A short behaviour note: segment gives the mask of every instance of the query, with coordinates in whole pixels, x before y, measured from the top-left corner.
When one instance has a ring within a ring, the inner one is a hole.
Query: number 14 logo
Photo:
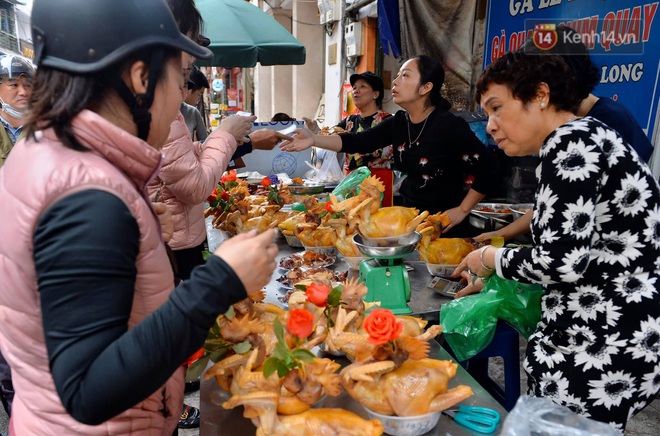
[[[556,30],[556,24],[536,24],[534,27],[533,37],[533,41],[536,47],[542,50],[549,50],[553,48],[556,44],[558,40],[558,36]]]

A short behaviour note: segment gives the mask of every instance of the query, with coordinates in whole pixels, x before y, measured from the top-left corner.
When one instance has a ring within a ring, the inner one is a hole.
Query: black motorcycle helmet
[[[30,79],[34,77],[35,69],[33,65],[28,60],[15,55],[0,53],[0,83],[6,79],[10,79],[17,78],[24,75]]]
[[[134,96],[116,71],[107,76],[114,88],[129,107],[138,129],[138,137],[146,141],[152,116],[148,111],[152,105],[157,78],[163,66],[164,48],[179,49],[201,59],[212,59],[211,51],[199,45],[180,33],[176,22],[165,0],[35,0],[32,11],[32,33],[36,65],[76,74],[86,74],[104,71],[136,51],[153,48],[149,65],[150,70],[147,93]]]

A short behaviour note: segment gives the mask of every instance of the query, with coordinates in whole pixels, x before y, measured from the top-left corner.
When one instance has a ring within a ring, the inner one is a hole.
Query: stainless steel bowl
[[[506,226],[512,221],[513,213],[510,209],[510,203],[479,203],[470,213],[469,223],[478,229],[486,231],[491,231],[499,229]],[[503,209],[508,209],[508,212],[496,212]],[[495,212],[487,211],[489,210],[495,210]]]
[[[306,195],[323,193],[325,185],[320,183],[309,182],[302,184],[292,184],[288,186],[289,191],[293,194],[298,195]]]
[[[417,245],[421,240],[421,234],[417,232],[406,234],[408,236],[399,240],[400,245],[387,247],[370,245],[362,236],[358,234],[354,235],[353,240],[360,252],[366,256],[380,258],[397,257],[401,257],[414,251]]]
[[[528,211],[533,209],[534,204],[532,203],[522,203],[520,204],[512,204],[510,207],[513,213],[514,220],[515,219],[517,219],[521,217],[527,213]]]

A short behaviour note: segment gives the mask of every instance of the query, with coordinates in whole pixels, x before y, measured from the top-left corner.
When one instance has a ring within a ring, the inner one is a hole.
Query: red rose
[[[331,201],[329,201],[325,203],[325,210],[330,213],[334,212]]]
[[[261,184],[263,187],[267,187],[271,185],[272,183],[272,182],[269,177],[264,177],[261,182]]]
[[[222,184],[223,183],[230,182],[235,182],[237,179],[236,170],[233,170],[233,169],[228,172],[224,174],[223,175],[221,179]]]
[[[312,313],[305,309],[295,309],[289,312],[289,317],[286,326],[288,332],[292,335],[302,339],[307,338],[312,333],[314,317]]]
[[[216,186],[213,190],[211,194],[211,196],[216,197],[217,197],[218,193],[218,187]]]
[[[309,301],[318,307],[326,307],[328,304],[327,298],[331,291],[329,287],[324,284],[320,284],[314,283],[307,286],[306,291],[306,296],[308,301]]]
[[[369,336],[368,341],[376,346],[397,339],[403,330],[403,323],[396,318],[391,310],[383,309],[375,309],[368,315],[363,324],[364,329]]]
[[[225,201],[228,201],[230,199],[230,195],[227,191],[223,191],[220,196],[221,199]]]

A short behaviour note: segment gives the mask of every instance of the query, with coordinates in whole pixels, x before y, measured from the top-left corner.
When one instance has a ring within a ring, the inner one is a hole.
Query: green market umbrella
[[[258,62],[262,65],[283,65],[304,64],[306,57],[305,47],[288,31],[272,17],[256,6],[243,0],[197,0],[196,5],[201,14],[204,21],[203,34],[211,40],[209,48],[214,54],[214,58],[209,61],[198,61],[198,65],[228,67],[254,67]]]

